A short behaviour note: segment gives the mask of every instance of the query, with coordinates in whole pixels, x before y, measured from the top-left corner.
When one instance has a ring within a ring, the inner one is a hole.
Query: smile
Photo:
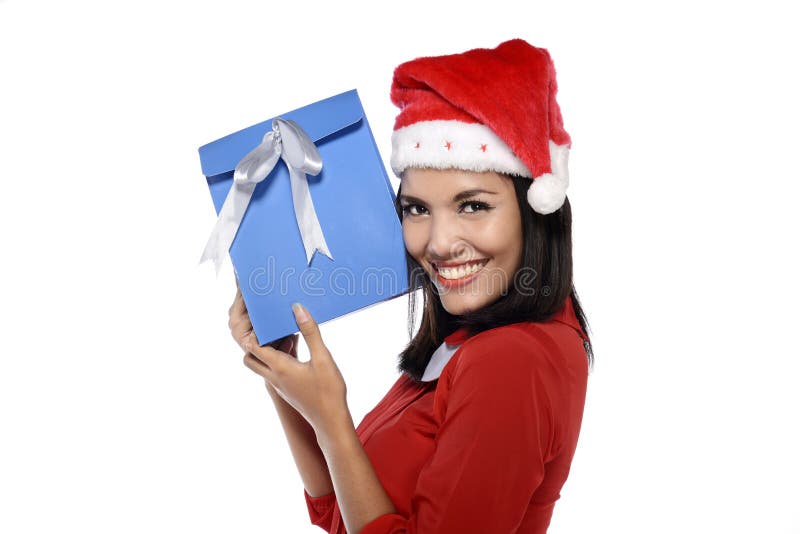
[[[487,259],[484,259],[471,262],[467,262],[456,266],[450,266],[446,267],[432,264],[439,276],[439,278],[450,281],[455,280],[460,280],[472,277],[472,276],[483,268],[489,260]]]

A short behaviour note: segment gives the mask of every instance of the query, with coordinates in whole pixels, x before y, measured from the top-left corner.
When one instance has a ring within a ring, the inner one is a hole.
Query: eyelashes
[[[480,211],[488,211],[494,208],[482,201],[468,200],[460,203],[458,208],[461,213],[466,206],[470,206],[473,211],[468,211],[465,213],[476,213]],[[412,216],[417,216],[423,213],[411,213],[412,208],[421,208],[423,211],[427,209],[418,204],[408,204],[402,207],[402,213],[404,217],[409,215]]]
[[[487,203],[480,201],[463,201],[459,206],[459,210],[463,210],[463,207],[467,205],[473,205],[473,208],[475,208],[475,211],[484,211],[482,210],[488,211],[492,209]]]

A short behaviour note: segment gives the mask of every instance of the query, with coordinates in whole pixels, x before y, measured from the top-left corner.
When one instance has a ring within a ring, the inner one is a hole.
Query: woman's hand
[[[360,532],[365,525],[381,515],[397,513],[394,506],[382,485],[360,442],[346,402],[346,385],[340,372],[323,341],[317,324],[302,306],[295,304],[293,308],[296,322],[309,348],[310,360],[302,363],[290,354],[271,346],[260,347],[254,333],[244,324],[239,311],[232,313],[231,329],[237,341],[241,340],[246,353],[244,362],[246,366],[264,378],[275,393],[276,405],[279,397],[283,400],[278,411],[297,466],[309,495],[327,495],[335,491],[346,527],[351,532]],[[235,309],[240,310],[244,306],[235,301]]]
[[[248,338],[253,332],[252,324],[243,299],[237,280],[236,282],[237,290],[234,301],[229,310],[229,326],[233,338],[246,353],[245,345],[248,341]],[[299,337],[296,333],[272,342],[268,345],[294,358],[297,358],[297,341]],[[274,391],[268,380],[265,380],[266,386],[271,395]],[[248,362],[247,354],[245,354],[245,365]]]
[[[264,377],[280,396],[303,416],[314,429],[318,437],[327,436],[345,424],[352,424],[346,401],[346,385],[342,376],[330,353],[322,340],[318,325],[303,306],[295,304],[293,309],[298,326],[309,348],[310,358],[309,362],[301,362],[281,350],[269,345],[260,347],[255,336],[252,332],[244,338],[245,358],[245,365],[258,374]]]

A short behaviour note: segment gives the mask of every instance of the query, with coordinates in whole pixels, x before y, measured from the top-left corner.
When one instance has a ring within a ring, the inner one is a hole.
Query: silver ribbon
[[[307,174],[316,175],[322,170],[322,159],[316,147],[304,130],[294,121],[278,118],[273,120],[272,130],[265,134],[261,143],[244,157],[235,167],[233,184],[224,202],[200,260],[200,264],[212,258],[217,273],[236,235],[257,184],[265,179],[277,164],[278,159],[283,159],[289,170],[294,211],[309,265],[316,249],[333,260],[326,242],[314,208],[307,181]]]

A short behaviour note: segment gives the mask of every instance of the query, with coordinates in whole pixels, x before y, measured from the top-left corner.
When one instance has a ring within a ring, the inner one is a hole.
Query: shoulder
[[[529,379],[532,374],[552,380],[584,380],[588,372],[588,364],[582,340],[572,328],[556,321],[545,322],[523,322],[506,325],[481,332],[465,340],[443,371],[453,379],[465,373],[477,372],[488,375],[500,375],[509,381]]]

